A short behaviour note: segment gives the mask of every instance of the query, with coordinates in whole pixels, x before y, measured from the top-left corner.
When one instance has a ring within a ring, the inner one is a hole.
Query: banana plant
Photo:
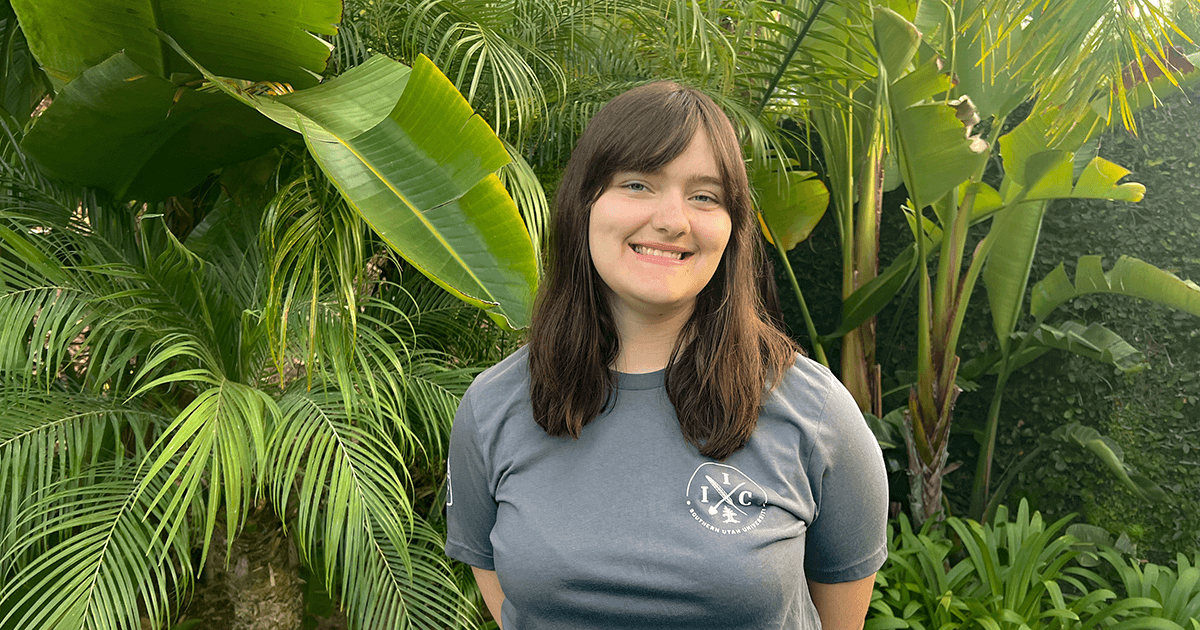
[[[164,33],[164,38],[217,88],[283,126],[302,135],[311,154],[345,198],[382,239],[436,283],[467,302],[486,309],[498,323],[514,329],[527,326],[537,274],[534,249],[517,209],[494,172],[511,160],[506,149],[482,119],[477,117],[447,78],[426,58],[420,57],[411,69],[380,54],[315,89],[280,96],[256,95],[244,89],[244,83],[214,75]]]
[[[1074,281],[1069,277],[1062,263],[1032,287],[1029,312],[1034,321],[1028,333],[1013,332],[1025,298],[1025,283],[1014,278],[1027,278],[1033,255],[1030,250],[1024,258],[1014,257],[1023,275],[1011,269],[1013,260],[1004,261],[1010,269],[985,272],[989,299],[993,305],[993,324],[1000,343],[997,351],[975,366],[996,372],[997,380],[987,418],[972,494],[972,513],[991,514],[1004,492],[1004,482],[994,494],[990,492],[991,465],[1006,383],[1011,374],[1048,350],[1057,348],[1110,364],[1128,374],[1146,368],[1142,354],[1111,331],[1099,325],[1069,321],[1055,327],[1044,322],[1058,307],[1082,295],[1107,294],[1144,299],[1200,317],[1200,286],[1135,258],[1121,255],[1110,270],[1104,271],[1100,255],[1081,256],[1076,262]],[[1143,479],[1132,480],[1113,464],[1107,452],[1093,450],[1120,481],[1145,500],[1164,498],[1153,482]],[[1036,245],[1036,236],[1023,241]],[[1124,176],[1121,169],[1112,172]]]
[[[40,1],[18,0],[13,4],[35,55],[59,91],[22,141],[22,146],[48,173],[74,183],[106,189],[119,199],[154,201],[187,191],[218,168],[244,161],[290,139],[301,139],[353,207],[395,250],[446,290],[489,312],[502,327],[525,327],[538,272],[536,253],[517,209],[495,173],[511,160],[503,144],[432,64],[418,58],[415,71],[381,56],[319,84],[331,46],[313,34],[332,35],[341,16],[341,0],[305,0],[299,5],[281,0],[183,2],[167,0],[154,11],[132,0]],[[95,21],[97,29],[77,29],[71,25]]]
[[[888,123],[885,103],[886,85],[892,79],[882,61],[887,52],[871,55],[874,13],[868,3],[838,3],[824,7],[823,20],[814,24],[810,37],[816,41],[801,50],[800,64],[824,65],[824,59],[834,59],[850,71],[831,81],[806,82],[803,93],[808,103],[810,124],[820,137],[842,251],[842,296],[844,300],[878,275],[879,226],[883,191],[898,186],[893,155],[888,170],[884,131]],[[826,345],[841,338],[841,378],[862,409],[880,415],[880,374],[875,359],[874,317],[868,317],[852,328],[835,335],[810,335],[817,359],[823,359]],[[812,329],[811,318],[805,314],[806,324]],[[784,257],[785,268],[791,269]]]
[[[880,8],[876,13],[876,49],[883,54],[899,54],[884,67],[913,70],[888,88],[890,134],[910,200],[908,212],[915,243],[912,258],[899,264],[916,266],[919,286],[917,380],[910,392],[906,415],[911,488],[910,507],[919,520],[936,517],[942,509],[941,489],[958,380],[958,340],[969,297],[981,276],[987,282],[1003,353],[1007,353],[1013,323],[1019,311],[1006,296],[1023,294],[1040,221],[1052,199],[1081,198],[1139,201],[1145,190],[1140,184],[1120,182],[1128,171],[1079,149],[1111,123],[1122,103],[1144,104],[1140,93],[1121,84],[1099,98],[1087,99],[1080,111],[1075,105],[1077,76],[1020,74],[1020,68],[1068,58],[1079,41],[1042,28],[1042,21],[1061,18],[1056,9],[1030,9],[1031,24],[1008,33],[1005,46],[1000,36],[1010,24],[999,14],[983,12],[986,2],[949,7],[920,4],[912,22]],[[1032,114],[1020,125],[1001,136],[1007,116],[1036,90],[1042,93]],[[983,182],[984,166],[996,152],[1003,160],[1004,178],[998,191]],[[967,228],[983,220],[992,221],[988,233],[968,253]],[[926,261],[934,248],[938,253],[937,274],[931,277]],[[972,125],[986,118],[991,124],[979,135],[972,134]],[[990,465],[990,452],[985,450],[979,466]],[[951,85],[949,70],[958,81]],[[948,153],[957,145],[959,154]]]
[[[53,85],[54,99],[22,143],[50,174],[72,182],[109,190],[118,198],[154,201],[187,191],[215,168],[249,159],[288,138],[286,132],[217,94],[201,92],[188,84],[199,78],[189,64],[154,34],[157,29],[169,32],[206,64],[224,74],[258,82],[261,89],[289,90],[315,86],[325,70],[331,46],[314,35],[333,36],[342,13],[341,0],[258,0],[251,2],[228,0],[141,2],[130,0],[13,0],[12,4],[30,50]]]

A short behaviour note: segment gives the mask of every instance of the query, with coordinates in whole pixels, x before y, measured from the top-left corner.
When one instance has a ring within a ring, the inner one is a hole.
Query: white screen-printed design
[[[766,493],[764,489],[735,467],[723,464],[709,462],[700,465],[689,479],[686,493],[689,510],[694,519],[709,530],[723,534],[739,534],[756,528],[762,521],[766,512]]]

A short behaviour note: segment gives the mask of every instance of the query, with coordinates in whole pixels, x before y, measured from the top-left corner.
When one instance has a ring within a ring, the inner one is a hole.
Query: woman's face
[[[701,127],[684,151],[661,170],[653,173],[617,172],[592,207],[589,224],[589,247],[594,266],[610,292],[615,311],[634,312],[654,317],[685,311],[690,314],[698,294],[712,278],[730,237],[731,226],[719,170],[709,138]]]

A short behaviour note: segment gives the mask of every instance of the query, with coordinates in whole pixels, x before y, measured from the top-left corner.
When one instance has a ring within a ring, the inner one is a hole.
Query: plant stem
[[[783,265],[799,303],[816,360],[826,367],[830,367],[824,349],[817,332],[796,277],[785,250],[780,246],[779,241],[772,233],[771,239],[780,255]]]

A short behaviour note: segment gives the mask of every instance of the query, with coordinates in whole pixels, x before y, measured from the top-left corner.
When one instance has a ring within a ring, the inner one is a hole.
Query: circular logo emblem
[[[686,494],[689,511],[695,520],[709,530],[723,534],[740,534],[755,528],[762,522],[766,511],[766,491],[734,466],[709,462],[699,466],[689,480]]]

